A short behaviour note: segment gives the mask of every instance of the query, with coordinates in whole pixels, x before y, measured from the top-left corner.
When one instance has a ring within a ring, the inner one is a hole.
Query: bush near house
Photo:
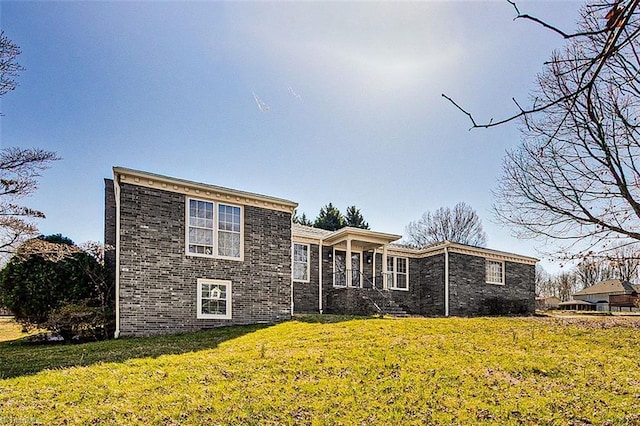
[[[74,338],[91,338],[106,337],[110,327],[112,312],[109,294],[106,284],[104,266],[90,254],[77,247],[71,240],[59,235],[42,236],[28,241],[19,248],[16,253],[0,272],[0,305],[4,305],[20,324],[28,328],[34,327],[48,329],[62,336],[67,342]]]
[[[492,316],[501,315],[525,315],[529,313],[529,300],[513,299],[509,299],[498,297],[492,297],[484,300],[483,303],[485,306],[487,314]]]
[[[640,425],[640,369],[632,354],[640,353],[640,321],[610,317],[585,319],[529,318],[352,319],[323,324],[326,317],[307,317],[273,326],[261,325],[224,328],[189,334],[151,338],[121,339],[77,345],[33,346],[20,341],[0,343],[0,364],[6,378],[0,380],[0,424],[192,424],[269,424],[273,425],[374,424],[430,425],[437,424],[576,425]]]

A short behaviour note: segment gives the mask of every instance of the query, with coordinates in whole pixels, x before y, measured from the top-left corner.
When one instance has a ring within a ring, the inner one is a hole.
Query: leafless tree
[[[618,279],[636,283],[640,269],[640,251],[638,245],[634,244],[621,244],[603,254],[592,253],[583,257],[577,265],[577,270],[578,278],[584,288],[591,286],[601,281],[609,279]]]
[[[37,188],[37,180],[41,172],[49,167],[51,162],[59,159],[55,153],[40,149],[26,149],[14,147],[0,149],[0,254],[12,252],[16,246],[27,238],[35,235],[37,231],[34,220],[45,217],[43,213],[19,204],[22,199],[32,194]],[[9,39],[4,33],[0,31],[0,98],[17,87],[16,77],[23,68],[18,64],[16,59],[20,52],[20,48]]]
[[[586,51],[569,64],[579,75],[579,79],[572,89],[560,94],[540,97],[534,94],[528,106],[523,107],[519,101],[512,97],[516,110],[512,115],[495,120],[493,118],[485,122],[476,120],[475,116],[446,94],[441,95],[468,116],[473,128],[487,128],[497,126],[520,119],[527,122],[529,118],[561,103],[574,104],[581,95],[591,100],[592,91],[599,83],[600,75],[606,73],[609,66],[620,59],[620,55],[629,55],[633,62],[636,58],[636,49],[634,45],[640,31],[640,24],[638,20],[638,11],[640,0],[595,0],[590,2],[582,9],[578,27],[575,31],[565,31],[547,20],[521,12],[514,0],[506,0],[515,10],[515,20],[526,20],[535,23],[567,40],[572,44],[590,43],[593,48]],[[559,58],[553,58],[544,65],[551,65]]]
[[[614,250],[611,254],[608,255],[610,266],[613,270],[616,277],[624,281],[628,281],[633,283],[637,283],[640,270],[640,248],[636,245],[622,245]]]
[[[577,292],[578,288],[577,276],[574,272],[570,271],[565,271],[557,275],[554,279],[554,284],[557,290],[557,297],[559,297],[561,301],[567,301],[572,299],[573,294]]]
[[[576,269],[577,277],[581,288],[586,288],[594,285],[601,281],[613,278],[613,272],[606,261],[605,263],[601,258],[587,257],[577,264]]]
[[[15,89],[17,85],[16,79],[19,73],[23,69],[17,61],[16,58],[21,52],[18,46],[14,43],[5,35],[4,31],[0,31],[0,97]]]
[[[463,202],[455,205],[453,209],[446,207],[441,207],[432,213],[428,211],[424,213],[420,220],[411,222],[406,226],[407,241],[409,244],[421,247],[427,245],[447,241],[482,247],[486,245],[486,235],[483,230],[481,220],[473,208]]]
[[[19,204],[20,200],[32,194],[37,188],[37,180],[41,171],[47,169],[50,162],[58,159],[55,153],[38,149],[25,149],[10,147],[0,150],[0,253],[12,252],[18,243],[22,242],[26,238],[35,235],[37,231],[34,220],[45,217],[42,212]]]
[[[520,146],[508,152],[503,163],[503,173],[494,192],[496,198],[495,211],[499,221],[513,226],[519,237],[547,237],[567,242],[563,247],[571,251],[605,250],[615,244],[611,242],[620,238],[640,240],[640,117],[640,45],[638,41],[640,22],[637,10],[640,0],[615,2],[595,1],[582,10],[578,33],[565,34],[540,20],[519,13],[517,17],[533,20],[565,36],[570,41],[562,51],[555,52],[537,81],[537,87],[533,93],[533,108],[523,109],[514,116],[523,119],[523,138]]]
[[[551,275],[538,263],[535,267],[535,294],[538,296],[548,297],[553,296],[558,296],[558,292],[553,280],[553,276]]]

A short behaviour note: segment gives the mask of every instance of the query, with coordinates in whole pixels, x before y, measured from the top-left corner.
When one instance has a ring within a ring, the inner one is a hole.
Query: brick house
[[[293,284],[294,312],[313,312],[367,314],[379,312],[391,313],[401,316],[405,314],[432,316],[462,316],[500,314],[529,314],[535,312],[535,294],[534,283],[536,259],[504,252],[449,242],[445,242],[421,248],[414,248],[392,243],[402,236],[352,228],[344,228],[334,232],[292,224],[293,256]]]
[[[623,308],[628,308],[629,311],[638,308],[637,302],[639,298],[640,286],[618,279],[609,279],[597,283],[573,294],[573,300],[561,305],[566,309],[571,309],[575,306],[570,302],[579,301],[583,302],[582,306],[591,310],[606,311],[614,310],[619,311]]]
[[[501,313],[532,313],[534,309],[534,267],[537,259],[498,251],[447,242],[419,249],[393,244],[402,236],[346,227],[334,232],[292,224],[292,216],[297,202],[114,166],[114,179],[105,179],[105,244],[116,247],[104,260],[113,273],[116,291],[116,337],[184,332],[217,326],[276,322],[288,319],[296,312],[367,314],[381,312],[399,315],[459,316]]]

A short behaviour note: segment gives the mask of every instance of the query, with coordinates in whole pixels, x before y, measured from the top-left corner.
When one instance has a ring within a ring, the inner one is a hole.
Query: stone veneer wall
[[[450,261],[449,265],[450,279],[449,291],[450,299],[450,316],[465,316],[499,314],[532,314],[535,310],[535,265],[505,262],[505,285],[486,284],[485,280],[485,258],[455,253],[449,253]]]
[[[244,261],[238,261],[188,256],[185,252],[185,195],[128,184],[121,184],[120,215],[120,336],[130,336],[175,333],[227,325],[276,322],[291,318],[291,214],[244,205]],[[196,319],[197,278],[230,280],[232,284],[232,320]]]

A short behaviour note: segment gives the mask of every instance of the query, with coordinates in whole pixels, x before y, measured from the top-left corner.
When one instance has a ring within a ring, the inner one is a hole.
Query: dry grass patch
[[[14,318],[10,316],[0,316],[0,342],[8,341],[17,339],[25,337],[31,334],[22,331],[23,327],[19,324],[15,322]]]

